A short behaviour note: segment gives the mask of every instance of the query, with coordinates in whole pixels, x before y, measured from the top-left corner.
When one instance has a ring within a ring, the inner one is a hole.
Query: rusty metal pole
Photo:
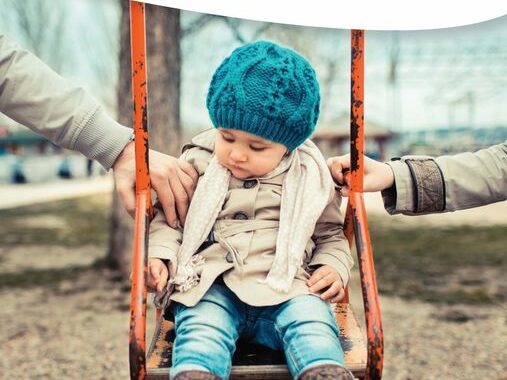
[[[131,380],[143,380],[146,376],[146,304],[147,292],[145,284],[147,272],[147,258],[148,230],[149,222],[152,211],[150,191],[149,164],[148,129],[147,110],[147,75],[144,2],[130,1],[131,40],[132,62],[132,77],[134,112],[136,172],[136,205],[133,249],[130,312],[129,349],[130,375]]]
[[[352,231],[355,239],[361,280],[367,333],[367,364],[366,379],[373,380],[381,380],[383,364],[383,333],[371,244],[366,213],[363,196],[363,181],[364,169],[363,164],[364,142],[364,30],[351,30],[351,125],[350,129],[351,143],[350,151],[351,153],[350,192],[345,225],[345,233],[352,244]]]

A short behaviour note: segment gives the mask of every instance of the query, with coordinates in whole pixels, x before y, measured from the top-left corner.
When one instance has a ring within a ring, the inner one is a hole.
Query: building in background
[[[314,141],[321,150],[325,157],[340,155],[350,152],[350,118],[348,114],[343,114],[335,118],[325,121],[319,123],[316,131],[312,137],[312,141]],[[396,140],[397,134],[385,127],[374,121],[368,120],[364,120],[365,132],[365,154],[372,158],[379,160],[386,160],[388,152],[388,145]]]

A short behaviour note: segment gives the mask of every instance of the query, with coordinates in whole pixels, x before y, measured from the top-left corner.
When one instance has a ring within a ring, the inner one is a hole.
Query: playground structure
[[[151,189],[149,177],[147,94],[147,77],[144,2],[130,1],[133,94],[136,161],[136,205],[130,312],[130,332],[129,336],[130,374],[131,379],[166,379],[171,366],[172,342],[174,338],[174,324],[166,319],[161,311],[157,312],[157,325],[155,335],[146,355],[146,291],[148,231],[150,219],[152,215]],[[349,303],[348,296],[334,309],[340,331],[340,339],[344,348],[346,365],[357,378],[374,380],[381,379],[383,360],[383,336],[380,310],[367,220],[363,197],[364,103],[364,31],[354,29],[351,33],[351,105],[350,110],[351,170],[348,176],[351,186],[344,227],[345,233],[350,245],[355,241],[358,258],[366,324],[366,343]],[[251,344],[239,344],[233,360],[231,379],[291,379],[282,353]]]

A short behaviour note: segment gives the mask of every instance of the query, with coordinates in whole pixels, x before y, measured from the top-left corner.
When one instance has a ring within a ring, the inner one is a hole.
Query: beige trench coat
[[[306,247],[303,266],[299,269],[290,291],[285,293],[275,291],[259,281],[265,279],[273,262],[277,237],[282,185],[285,173],[268,180],[251,179],[241,180],[232,177],[226,199],[208,240],[199,251],[205,260],[199,284],[185,293],[175,292],[170,299],[192,307],[198,302],[218,277],[243,301],[251,306],[264,306],[278,304],[296,296],[310,293],[306,284],[312,271],[318,266],[327,264],[336,269],[346,285],[350,277],[350,269],[353,263],[348,244],[342,229],[343,219],[339,206],[341,199],[336,197],[328,204],[316,225],[314,234]],[[168,226],[161,210],[156,208],[155,216],[150,226],[149,256],[169,261],[170,276],[174,276],[177,264],[177,252],[182,240],[182,231]],[[216,129],[203,132],[195,137],[192,142],[184,147],[182,158],[195,166],[200,175],[203,174],[213,153]]]

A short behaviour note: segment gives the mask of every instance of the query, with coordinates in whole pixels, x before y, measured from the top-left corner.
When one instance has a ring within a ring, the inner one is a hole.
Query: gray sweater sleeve
[[[395,186],[383,192],[384,205],[387,211],[392,214],[402,213],[412,215],[440,212],[445,212],[476,207],[507,199],[507,140],[506,142],[472,153],[462,153],[457,155],[432,158],[417,156],[406,156],[398,160],[389,163],[394,173],[395,179]]]
[[[11,118],[50,140],[61,147],[81,152],[88,158],[97,160],[104,168],[109,169],[128,142],[132,134],[132,129],[120,125],[107,114],[101,105],[80,87],[74,85],[61,77],[31,53],[8,41],[5,36],[0,35],[0,111]]]

